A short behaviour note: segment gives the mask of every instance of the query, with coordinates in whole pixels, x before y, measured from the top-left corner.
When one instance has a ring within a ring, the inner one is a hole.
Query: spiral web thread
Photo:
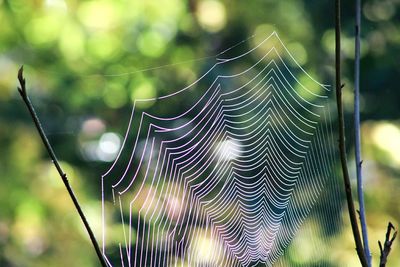
[[[135,100],[122,148],[111,168],[102,176],[103,218],[103,252],[110,266],[253,266],[260,264],[271,266],[279,262],[294,237],[317,203],[321,202],[320,196],[325,190],[333,190],[335,158],[331,121],[328,107],[330,87],[317,82],[303,70],[286,48],[275,31],[254,48],[238,56],[227,56],[235,49],[229,49],[219,54],[216,64],[194,83],[179,91],[155,99]],[[180,101],[188,101],[187,109],[179,114],[160,115],[140,110],[137,106],[146,101],[155,101],[155,105],[166,110]],[[327,205],[316,215],[318,220],[328,221],[335,214],[335,205]],[[106,216],[115,218],[122,226],[112,233],[107,226]],[[326,203],[338,203],[337,193],[333,195]],[[111,238],[116,239],[114,249],[106,245]],[[307,87],[299,80],[300,76],[307,78]],[[128,161],[122,159],[121,154],[131,155]],[[252,62],[249,66],[241,62]]]

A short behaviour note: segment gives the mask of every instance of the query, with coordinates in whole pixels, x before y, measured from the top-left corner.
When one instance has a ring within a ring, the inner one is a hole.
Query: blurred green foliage
[[[333,83],[334,29],[333,1],[289,0],[220,1],[212,0],[163,0],[151,1],[129,0],[98,0],[94,1],[62,0],[0,0],[0,266],[97,266],[95,254],[69,198],[46,155],[34,128],[16,90],[16,73],[21,64],[25,65],[29,92],[46,130],[96,233],[100,238],[100,175],[107,167],[112,156],[95,152],[99,143],[115,140],[116,133],[123,134],[130,114],[132,99],[152,97],[175,91],[191,82],[213,64],[215,54],[255,34],[255,43],[275,29],[301,65],[316,78],[327,83]],[[396,0],[363,0],[361,102],[366,204],[371,246],[375,264],[379,258],[377,239],[383,239],[388,219],[399,227],[400,219],[400,142],[400,93],[397,79],[400,75],[400,2]],[[317,266],[324,263],[330,266],[358,266],[345,206],[343,206],[343,218],[344,230],[333,237],[335,246],[328,249],[334,262],[327,262],[314,251],[308,251],[303,239],[297,238],[289,253],[290,266]],[[344,96],[349,134],[347,140],[351,144],[352,81],[354,9],[352,1],[343,1],[343,53],[344,79],[346,84]],[[400,266],[399,238],[389,259],[389,266]],[[167,109],[180,108],[178,104]],[[350,161],[354,152],[350,148]]]

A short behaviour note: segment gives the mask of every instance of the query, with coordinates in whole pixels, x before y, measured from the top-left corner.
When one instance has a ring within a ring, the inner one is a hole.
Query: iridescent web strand
[[[333,168],[335,163],[329,112],[326,107],[330,88],[314,80],[294,59],[275,32],[254,48],[238,56],[225,58],[230,48],[219,54],[215,65],[188,87],[170,94],[156,98],[135,101],[121,150],[109,170],[102,176],[103,220],[103,252],[110,266],[175,266],[186,263],[192,266],[252,266],[260,262],[270,267],[281,257],[309,214],[328,180],[334,178]],[[163,102],[168,101],[203,86],[202,82],[212,75],[216,76],[198,99],[185,111],[173,116],[163,117],[136,109],[139,103],[149,101]],[[119,257],[112,256],[106,246],[107,234],[105,201],[110,193],[113,197],[113,203],[121,220],[121,239],[118,244]],[[274,44],[252,65],[241,70],[228,71],[270,42]],[[301,83],[298,77],[299,73],[306,76],[308,80],[317,90],[312,90]],[[128,163],[121,162],[122,153],[130,153]],[[106,179],[111,186],[105,189],[104,184]],[[121,173],[117,165],[125,165]],[[132,125],[135,118],[139,121],[138,125]],[[329,215],[332,211],[327,208],[325,214]]]

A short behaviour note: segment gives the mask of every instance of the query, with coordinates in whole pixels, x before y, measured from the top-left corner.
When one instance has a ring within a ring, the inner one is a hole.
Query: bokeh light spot
[[[85,37],[81,29],[78,25],[71,21],[64,26],[61,32],[61,36],[59,40],[59,48],[62,53],[66,59],[71,60],[76,60],[80,58],[84,53]]]
[[[116,157],[119,151],[121,144],[121,138],[116,133],[108,132],[109,133],[104,133],[101,137],[99,141],[97,152],[97,155],[100,160],[108,162],[113,161]]]
[[[270,53],[268,57],[273,59],[278,58],[277,53],[279,53],[281,53],[282,45],[280,44],[278,39],[271,36],[273,38],[271,38],[266,42],[264,42],[266,38],[270,36],[272,33],[276,32],[276,28],[273,25],[269,24],[261,24],[256,27],[256,28],[254,32],[254,36],[251,40],[253,46],[256,46],[261,45],[255,50],[256,54],[256,57],[262,57],[267,53],[273,48],[278,52],[274,52]],[[267,58],[266,61],[268,61]]]
[[[46,0],[45,3],[46,7],[53,9],[66,10],[67,10],[67,5],[64,0]]]
[[[105,129],[105,125],[103,121],[97,118],[89,118],[83,122],[81,127],[81,131],[84,135],[89,137],[96,136],[101,133],[103,133]]]
[[[312,101],[316,99],[319,95],[323,95],[323,92],[321,86],[311,79],[310,76],[306,75],[307,74],[303,74],[298,77],[299,83],[295,87],[297,93],[304,99],[308,101]],[[311,75],[312,77],[316,77],[316,75]]]
[[[107,105],[108,106],[112,108],[119,108],[123,106],[127,102],[128,98],[126,91],[126,89],[120,84],[118,82],[107,87],[104,92],[103,97],[104,101]]]
[[[375,1],[373,2],[369,2],[364,5],[363,12],[366,18],[372,21],[386,21],[390,19],[395,15],[396,11],[396,9],[394,5],[391,1]]]
[[[84,2],[79,5],[78,16],[84,25],[90,30],[96,31],[101,30],[108,30],[117,26],[121,17],[117,7],[119,6],[112,1],[101,0],[99,1],[90,1]]]
[[[87,51],[97,59],[100,60],[110,60],[118,55],[121,51],[120,47],[121,45],[120,41],[117,37],[110,34],[101,33],[93,35],[89,38],[88,42]]]
[[[132,88],[133,89],[131,95],[131,97],[132,101],[136,101],[136,105],[141,108],[145,108],[149,107],[153,105],[155,101],[139,101],[142,99],[151,99],[156,97],[156,90],[151,82],[147,81],[143,81],[139,86]]]
[[[400,129],[392,123],[387,122],[383,122],[375,126],[372,131],[372,138],[376,146],[380,149],[386,152],[389,156],[389,158],[392,163],[397,165],[400,164]]]
[[[150,57],[156,58],[160,56],[164,53],[167,43],[166,39],[164,37],[160,32],[154,31],[146,31],[139,35],[137,42],[137,46],[140,52],[144,55]]]
[[[303,65],[307,63],[308,59],[307,51],[305,49],[303,45],[297,42],[293,43],[291,43],[287,45],[287,47],[290,52],[293,56],[299,65]],[[289,58],[289,62],[292,62],[291,58],[290,60]]]
[[[221,2],[214,0],[206,0],[199,2],[196,13],[197,19],[203,29],[210,32],[217,32],[223,29],[227,22],[225,6]]]
[[[38,18],[32,20],[24,29],[25,35],[29,41],[34,45],[40,46],[47,45],[57,40],[59,36],[65,20],[63,14],[58,12],[50,13],[45,15]]]

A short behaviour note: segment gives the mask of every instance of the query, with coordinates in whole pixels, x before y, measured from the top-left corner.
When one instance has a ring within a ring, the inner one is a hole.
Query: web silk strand
[[[313,211],[313,207],[320,201],[320,196],[335,179],[334,167],[336,162],[328,104],[330,91],[329,86],[317,82],[298,64],[283,43],[275,31],[258,45],[241,55],[229,57],[230,48],[219,54],[215,64],[195,82],[180,90],[160,97],[135,101],[121,150],[112,166],[102,177],[103,225],[103,252],[110,266],[177,266],[184,263],[193,266],[253,266],[260,263],[270,266],[278,263],[298,231]],[[160,104],[190,94],[191,89],[204,92],[186,110],[178,114],[163,117],[146,111],[139,111],[136,107],[140,102],[153,101]],[[107,228],[105,203],[111,193],[116,195],[112,204],[116,209],[122,225],[117,253],[107,249],[106,241],[111,238]],[[321,212],[321,218],[331,217],[334,211],[327,208]],[[341,202],[333,192],[332,207]],[[123,163],[122,153],[130,153],[129,160]],[[307,78],[307,86],[300,81],[299,74]],[[263,51],[263,45],[273,44],[267,51]],[[240,62],[253,62],[249,66]]]

